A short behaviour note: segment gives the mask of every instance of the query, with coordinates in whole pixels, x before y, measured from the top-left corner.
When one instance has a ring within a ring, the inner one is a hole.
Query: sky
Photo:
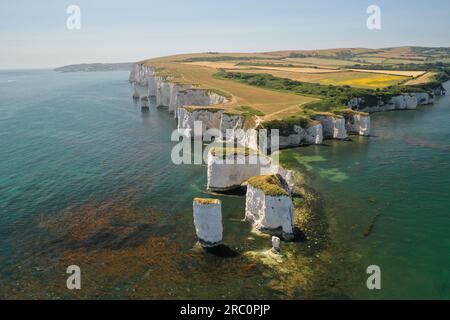
[[[219,52],[251,52],[352,47],[379,48],[408,45],[421,46],[450,46],[450,1],[446,0],[343,0],[225,0],[120,0],[0,0],[0,69],[49,68],[78,63],[109,62],[131,62],[170,54],[214,51]],[[367,9],[369,5],[378,5],[381,10],[381,30],[368,30],[366,23],[368,18]],[[66,11],[69,5],[76,5],[80,7],[81,26],[80,30],[68,30],[66,22],[70,15]]]

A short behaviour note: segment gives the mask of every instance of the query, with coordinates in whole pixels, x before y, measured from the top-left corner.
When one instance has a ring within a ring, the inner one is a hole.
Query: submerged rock
[[[222,214],[221,209],[221,201],[216,199],[209,199],[195,198],[193,201],[193,209],[194,223],[198,240],[203,247],[211,247],[218,246],[222,240],[223,236]]]

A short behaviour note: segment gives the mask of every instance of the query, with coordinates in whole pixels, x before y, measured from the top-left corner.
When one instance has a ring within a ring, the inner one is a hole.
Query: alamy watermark
[[[68,290],[80,290],[81,288],[81,268],[76,265],[72,265],[67,268],[66,273],[71,275],[67,278],[66,285]]]
[[[371,5],[367,8],[366,12],[369,16],[366,21],[366,25],[369,30],[381,30],[381,8],[377,5]]]
[[[70,15],[67,19],[66,22],[66,26],[68,30],[80,30],[81,28],[81,8],[77,5],[71,5],[67,7],[66,12],[66,13]]]
[[[375,265],[370,265],[372,266],[367,267],[366,273],[370,275],[366,281],[366,285],[369,290],[381,290],[381,269],[379,266]]]

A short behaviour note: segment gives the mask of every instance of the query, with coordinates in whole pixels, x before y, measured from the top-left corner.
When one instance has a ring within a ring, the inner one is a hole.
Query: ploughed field
[[[417,85],[425,85],[436,80],[436,61],[450,58],[450,52],[444,48],[401,47],[385,49],[338,49],[307,51],[283,51],[263,53],[223,53],[213,52],[198,54],[186,54],[159,58],[143,61],[145,65],[153,67],[161,75],[170,77],[173,82],[192,84],[210,90],[227,97],[228,102],[218,107],[237,112],[246,111],[267,119],[290,117],[305,110],[313,102],[330,97],[315,90],[309,92],[296,92],[285,88],[269,87],[257,82],[265,80],[253,79],[246,82],[228,78],[222,75],[229,73],[268,75],[284,81],[290,80],[305,83],[322,85],[324,92],[333,87],[380,90]],[[320,112],[336,110],[336,105],[324,103],[320,108]]]

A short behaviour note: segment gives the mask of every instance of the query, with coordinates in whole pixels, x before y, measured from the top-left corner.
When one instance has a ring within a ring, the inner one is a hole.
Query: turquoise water
[[[170,156],[175,142],[170,142],[171,134],[177,123],[168,112],[152,106],[149,112],[144,114],[131,98],[132,91],[128,82],[129,72],[61,73],[45,71],[0,71],[0,166],[0,296],[18,298],[73,298],[75,294],[59,287],[65,286],[65,267],[73,263],[84,266],[85,288],[76,298],[157,298],[260,297],[269,295],[264,289],[253,294],[251,285],[246,289],[239,286],[246,283],[236,276],[231,280],[233,268],[253,268],[245,258],[233,259],[226,263],[212,256],[204,256],[193,250],[195,239],[192,217],[192,197],[205,197],[206,166],[173,165]],[[222,214],[228,226],[223,239],[234,249],[243,251],[259,242],[255,240],[245,244],[242,239],[250,235],[250,228],[243,220],[244,198],[227,195]],[[216,285],[205,286],[211,273],[217,274]],[[196,288],[191,274],[206,278]],[[131,283],[142,283],[141,288],[129,288]],[[245,276],[249,283],[256,283],[251,274]],[[155,280],[148,284],[139,277],[151,279]],[[232,292],[224,283],[235,287]],[[111,269],[103,270],[103,265],[108,265]],[[110,272],[116,272],[111,280]]]
[[[436,299],[450,299],[450,96],[439,99],[435,105],[423,107],[416,111],[391,112],[372,115],[373,138],[354,138],[352,142],[327,141],[325,146],[301,148],[285,152],[297,158],[298,165],[306,168],[311,175],[311,183],[324,197],[327,214],[330,220],[333,240],[337,246],[345,246],[355,265],[355,278],[360,277],[360,284],[355,285],[350,295],[355,298]],[[365,271],[368,265],[378,265],[381,269],[382,291],[368,291],[365,285]],[[374,225],[372,231],[368,232],[370,224]]]
[[[1,163],[0,169],[1,213],[1,227],[4,228],[17,221],[38,213],[57,213],[68,206],[81,204],[91,200],[101,201],[112,197],[131,196],[133,201],[158,207],[167,200],[165,198],[169,193],[174,201],[166,210],[177,211],[177,200],[184,198],[187,190],[198,190],[204,179],[203,169],[195,166],[188,170],[171,165],[170,156],[171,147],[170,134],[175,122],[169,114],[153,109],[149,114],[143,115],[130,99],[130,89],[127,83],[127,72],[113,72],[85,74],[81,73],[63,74],[50,71],[35,71],[31,72],[0,72],[0,141]],[[130,188],[137,192],[129,193]],[[16,81],[7,83],[8,79]]]
[[[325,259],[324,252],[310,252],[308,244],[284,244],[285,251],[295,253],[296,258],[288,260],[287,266],[299,266],[298,274],[284,274],[246,253],[262,252],[271,247],[268,237],[253,234],[243,219],[244,199],[238,196],[222,196],[226,245],[239,253],[239,257],[226,259],[196,250],[192,216],[192,197],[205,196],[206,170],[205,166],[174,166],[169,157],[174,144],[169,137],[177,123],[169,113],[152,106],[146,115],[132,102],[127,72],[64,73],[42,70],[38,71],[1,71],[0,79],[0,297],[27,298],[299,298],[307,297],[382,298],[450,298],[449,260],[450,230],[449,198],[450,188],[450,97],[443,98],[435,106],[422,108],[418,111],[381,114],[373,116],[374,138],[359,138],[352,142],[327,142],[328,146],[301,148],[287,151],[297,157],[297,167],[309,170],[311,182],[324,196],[330,232],[330,241],[337,254]],[[65,290],[65,268],[71,264],[81,265],[83,274],[83,290],[76,293]],[[380,265],[382,272],[382,290],[374,293],[365,288],[365,267],[370,264]],[[368,225],[375,220],[371,235],[364,236]]]

